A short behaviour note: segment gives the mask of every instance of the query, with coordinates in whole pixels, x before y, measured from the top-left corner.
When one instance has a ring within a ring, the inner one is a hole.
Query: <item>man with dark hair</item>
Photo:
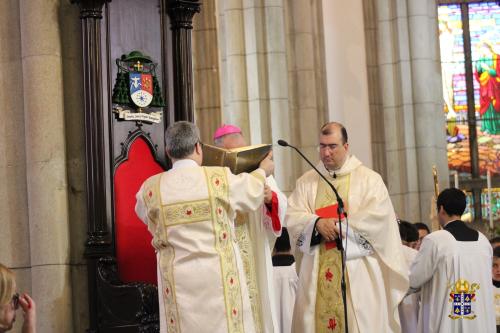
[[[347,132],[342,124],[331,121],[320,128],[319,135],[319,161],[317,168],[336,188],[343,200],[350,227],[347,233],[345,216],[342,216],[342,226],[346,241],[346,272],[347,318],[350,332],[400,332],[398,307],[408,288],[408,267],[403,257],[395,213],[386,187],[380,175],[363,165],[360,160],[350,154]],[[295,189],[289,198],[286,223],[293,246],[298,248],[303,254],[300,266],[299,282],[293,320],[293,332],[299,333],[322,332],[343,332],[346,326],[341,291],[341,254],[337,247],[337,239],[340,243],[337,207],[337,200],[330,187],[314,170],[309,170],[297,180]]]
[[[173,162],[172,169],[147,179],[137,194],[136,213],[147,226],[153,237],[152,243],[157,253],[158,284],[161,332],[214,332],[218,333],[241,332],[256,333],[239,249],[234,239],[234,219],[237,211],[254,211],[263,205],[265,177],[273,173],[274,167],[271,153],[262,161],[259,168],[251,174],[244,173],[237,175],[232,174],[228,168],[218,167],[201,167],[203,155],[198,128],[192,123],[181,121],[170,125],[165,134],[166,152]]]
[[[443,230],[436,231],[425,237],[410,270],[410,285],[413,290],[421,288],[421,306],[419,314],[418,331],[422,333],[433,332],[474,332],[495,333],[495,318],[493,302],[492,275],[491,267],[492,257],[492,249],[487,239],[484,235],[468,226],[460,219],[466,207],[466,198],[463,192],[454,188],[442,190],[437,199],[438,219]]]
[[[403,245],[404,245],[415,250],[418,244],[419,236],[417,229],[413,224],[406,221],[400,220],[399,223],[399,230]]]
[[[401,324],[401,333],[412,333],[416,332],[418,319],[419,301],[419,293],[412,293],[411,295],[407,295],[399,305],[399,312]],[[399,223],[399,230],[402,242],[403,253],[409,268],[417,254],[419,252],[415,249],[418,243],[418,232],[415,225],[406,221],[400,220]]]
[[[500,237],[495,237],[491,239],[490,238],[490,243],[493,249],[494,249],[500,245]]]
[[[429,234],[430,234],[430,230],[428,226],[425,224],[421,222],[416,222],[414,224],[418,231],[419,238],[418,243],[416,249],[419,250],[423,239],[424,238]]]

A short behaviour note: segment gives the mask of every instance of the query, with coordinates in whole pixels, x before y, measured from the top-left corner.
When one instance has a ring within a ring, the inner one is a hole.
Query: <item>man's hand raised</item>
[[[271,150],[266,157],[260,162],[259,167],[265,171],[267,177],[273,174],[274,170],[274,162],[272,158],[273,154]]]

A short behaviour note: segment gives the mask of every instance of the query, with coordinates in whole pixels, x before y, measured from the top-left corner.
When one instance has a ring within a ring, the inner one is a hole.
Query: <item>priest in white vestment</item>
[[[253,212],[237,212],[235,223],[236,240],[240,249],[248,287],[255,327],[257,332],[270,333],[279,333],[279,325],[277,316],[275,312],[273,280],[273,268],[271,260],[271,251],[277,237],[280,236],[287,206],[287,198],[279,189],[273,176],[269,175],[266,179],[264,204]],[[239,148],[248,146],[239,127],[232,125],[224,125],[217,129],[214,135],[214,144],[225,149]]]
[[[217,333],[240,332],[251,333],[256,332],[239,248],[235,240],[234,221],[237,211],[254,211],[263,204],[265,177],[274,170],[271,153],[260,164],[260,168],[250,174],[233,175],[228,168],[216,167],[201,167],[202,153],[198,128],[189,122],[177,122],[168,128],[165,135],[166,151],[173,163],[173,169],[147,179],[137,194],[136,213],[147,225],[153,236],[152,244],[157,252],[161,333],[182,332],[206,332]]]
[[[401,332],[398,307],[408,288],[408,269],[401,248],[401,241],[394,211],[388,192],[380,175],[366,167],[354,156],[349,155],[348,149],[347,132],[340,123],[327,123],[322,127],[319,139],[320,161],[317,167],[337,189],[344,202],[348,217],[349,231],[346,236],[346,257],[347,308],[349,332]],[[300,266],[299,281],[295,306],[292,331],[297,333],[320,332],[344,332],[345,323],[340,286],[341,260],[335,241],[339,233],[336,214],[337,201],[330,188],[312,169],[298,179],[295,190],[289,198],[289,205],[286,218],[286,223],[293,244],[297,244],[304,255]],[[346,232],[346,224],[342,230]]]
[[[412,289],[421,288],[421,304],[417,332],[424,333],[456,332],[487,333],[496,333],[491,264],[492,260],[492,249],[486,237],[478,231],[470,228],[460,220],[466,206],[466,198],[463,192],[454,188],[449,188],[441,192],[437,198],[438,220],[443,229],[432,233],[424,238],[420,250],[411,266],[410,285]]]

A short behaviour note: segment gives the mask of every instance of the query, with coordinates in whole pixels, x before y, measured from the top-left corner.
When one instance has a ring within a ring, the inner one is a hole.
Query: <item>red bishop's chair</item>
[[[100,324],[99,328],[104,332],[158,332],[158,306],[156,256],[151,243],[152,237],[146,226],[137,216],[135,212],[136,194],[145,180],[151,176],[165,171],[156,159],[156,151],[150,139],[140,128],[128,135],[127,140],[123,143],[121,155],[115,160],[113,182],[114,192],[114,238],[115,256],[105,256],[99,259],[97,266],[98,273],[97,286],[99,305]]]

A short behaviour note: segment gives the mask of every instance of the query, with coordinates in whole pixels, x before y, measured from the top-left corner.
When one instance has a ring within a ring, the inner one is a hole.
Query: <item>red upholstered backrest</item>
[[[148,178],[163,171],[162,167],[155,161],[150,147],[144,139],[139,136],[132,144],[129,151],[128,159],[119,165],[115,172],[114,182],[116,254],[120,279],[124,282],[147,282],[157,284],[156,265],[156,257],[151,243],[152,237],[146,226],[137,216],[134,209],[136,201],[135,196],[143,182]]]

